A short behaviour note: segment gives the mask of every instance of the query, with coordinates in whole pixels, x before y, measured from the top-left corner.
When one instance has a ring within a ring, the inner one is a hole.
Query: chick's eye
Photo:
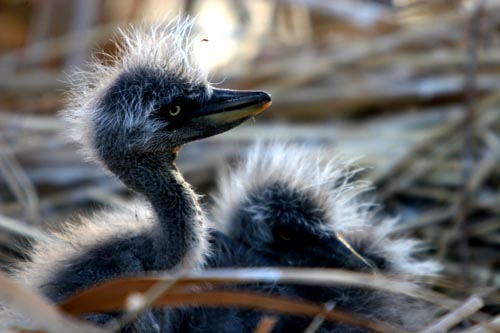
[[[281,233],[279,234],[282,240],[289,241],[293,239],[293,235],[291,233],[282,231],[283,232],[279,232]]]
[[[172,116],[176,116],[180,113],[181,109],[182,108],[178,105],[175,105],[174,107],[169,110],[170,115]]]

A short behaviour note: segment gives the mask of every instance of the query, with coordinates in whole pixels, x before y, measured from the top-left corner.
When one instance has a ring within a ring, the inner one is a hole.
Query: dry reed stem
[[[12,281],[0,272],[0,303],[16,313],[19,313],[30,319],[30,331],[53,333],[66,333],[70,332],[79,333],[104,333],[104,331],[94,326],[87,323],[78,322],[63,315],[53,306],[48,303],[40,296],[23,288],[16,283]],[[29,331],[18,327],[17,331]]]
[[[317,314],[313,319],[309,325],[304,331],[304,333],[314,333],[319,330],[319,329],[325,320],[325,316],[322,314]],[[325,312],[329,312],[333,311],[335,307],[335,303],[333,301],[325,304],[324,309]]]
[[[489,321],[482,322],[470,328],[456,332],[459,333],[500,333],[500,315],[497,315],[496,317]]]
[[[40,229],[36,227],[31,226],[28,224],[11,218],[0,214],[0,227],[6,230],[22,236],[26,237],[30,239],[41,241],[50,241],[52,238],[48,236],[45,232]]]
[[[479,296],[473,295],[466,300],[462,305],[439,319],[428,327],[421,331],[421,333],[434,333],[447,332],[456,325],[478,311],[484,306],[484,302]]]
[[[0,175],[3,175],[6,182],[17,199],[22,205],[25,217],[31,224],[40,224],[40,219],[39,200],[34,186],[27,175],[25,171],[16,158],[13,153],[6,144],[2,133],[0,133],[0,145],[6,146],[0,154]]]
[[[290,315],[312,317],[322,314],[326,320],[333,321],[360,327],[378,332],[397,332],[404,333],[405,331],[399,328],[394,327],[386,323],[366,319],[362,317],[345,312],[338,309],[334,311],[325,313],[323,307],[309,302],[301,301],[297,301],[277,296],[262,295],[257,293],[221,291],[207,291],[200,290],[193,292],[168,292],[160,296],[152,305],[154,307],[177,306],[190,305],[214,307],[236,307],[247,308],[262,311],[267,311]],[[86,298],[87,304],[70,302],[62,304],[61,309],[70,314],[81,314],[91,312],[107,312],[124,310],[124,300],[119,298],[109,299],[100,298]]]
[[[143,293],[159,282],[177,281],[171,288],[171,292],[182,290],[190,286],[207,283],[212,285],[250,283],[254,282],[275,283],[282,283],[331,286],[341,285],[383,290],[394,293],[398,293],[427,301],[447,309],[453,309],[460,305],[459,301],[454,300],[440,293],[419,287],[411,283],[388,278],[378,274],[370,274],[334,269],[269,268],[255,268],[251,269],[214,269],[191,273],[181,278],[173,276],[151,277],[123,278],[103,282],[72,297],[61,304],[63,308],[69,310],[75,307],[82,311],[84,306],[86,311],[91,311],[96,301],[102,304],[106,301],[111,301],[115,305],[118,299],[123,300],[120,304],[125,305],[129,292]]]
[[[263,315],[253,333],[271,333],[277,323],[279,319],[277,316]]]

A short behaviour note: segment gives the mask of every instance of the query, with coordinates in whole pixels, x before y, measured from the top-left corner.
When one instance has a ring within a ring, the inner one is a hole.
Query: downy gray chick
[[[393,221],[379,221],[359,195],[365,188],[361,183],[349,181],[353,173],[345,163],[325,152],[284,145],[256,145],[242,165],[222,178],[213,220],[217,227],[209,228],[196,194],[184,180],[173,163],[182,144],[229,130],[270,105],[270,96],[266,93],[216,89],[210,86],[203,71],[190,60],[188,38],[191,22],[175,22],[144,29],[133,29],[123,34],[124,43],[120,56],[111,64],[101,65],[95,62],[93,72],[77,74],[71,102],[65,114],[71,125],[73,137],[82,144],[86,156],[98,162],[144,198],[144,203],[83,218],[76,224],[69,224],[63,232],[53,233],[52,241],[35,245],[29,263],[20,265],[14,276],[29,287],[40,291],[55,303],[97,282],[119,276],[141,274],[145,272],[227,267],[285,266],[341,268],[413,278],[434,273],[437,265],[413,258],[417,241],[392,237]],[[240,288],[319,302],[330,302],[339,307],[373,319],[383,320],[403,328],[412,329],[422,326],[432,310],[415,301],[393,294],[350,288],[314,287],[258,284]],[[179,310],[150,310],[123,332],[252,332],[260,319],[262,313],[241,309],[184,308]],[[309,320],[284,315],[273,332],[302,332]],[[325,323],[318,332],[366,332],[361,329],[336,323]],[[105,323],[117,314],[100,314],[87,317],[97,323]],[[4,312],[0,317],[0,325],[12,322],[13,315]]]

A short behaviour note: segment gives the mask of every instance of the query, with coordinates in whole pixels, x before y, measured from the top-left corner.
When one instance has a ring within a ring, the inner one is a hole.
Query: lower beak
[[[194,114],[194,118],[200,118],[211,123],[216,126],[229,124],[235,122],[239,123],[266,110],[272,104],[271,97],[268,93],[259,91],[244,91],[220,89],[213,89],[212,95],[209,101]]]

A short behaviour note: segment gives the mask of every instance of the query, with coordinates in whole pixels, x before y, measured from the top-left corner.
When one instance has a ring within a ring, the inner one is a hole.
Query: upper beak
[[[333,241],[331,245],[334,245],[334,250],[330,252],[335,254],[339,258],[343,258],[346,268],[360,268],[367,269],[370,271],[376,271],[376,267],[368,260],[352,247],[351,245],[340,233],[336,232],[335,235],[335,241]]]
[[[194,119],[200,117],[216,126],[221,125],[225,125],[237,121],[243,121],[264,111],[272,104],[271,97],[268,93],[260,91],[244,91],[221,89],[213,89],[212,95],[209,101],[202,107],[198,109],[194,115]]]

